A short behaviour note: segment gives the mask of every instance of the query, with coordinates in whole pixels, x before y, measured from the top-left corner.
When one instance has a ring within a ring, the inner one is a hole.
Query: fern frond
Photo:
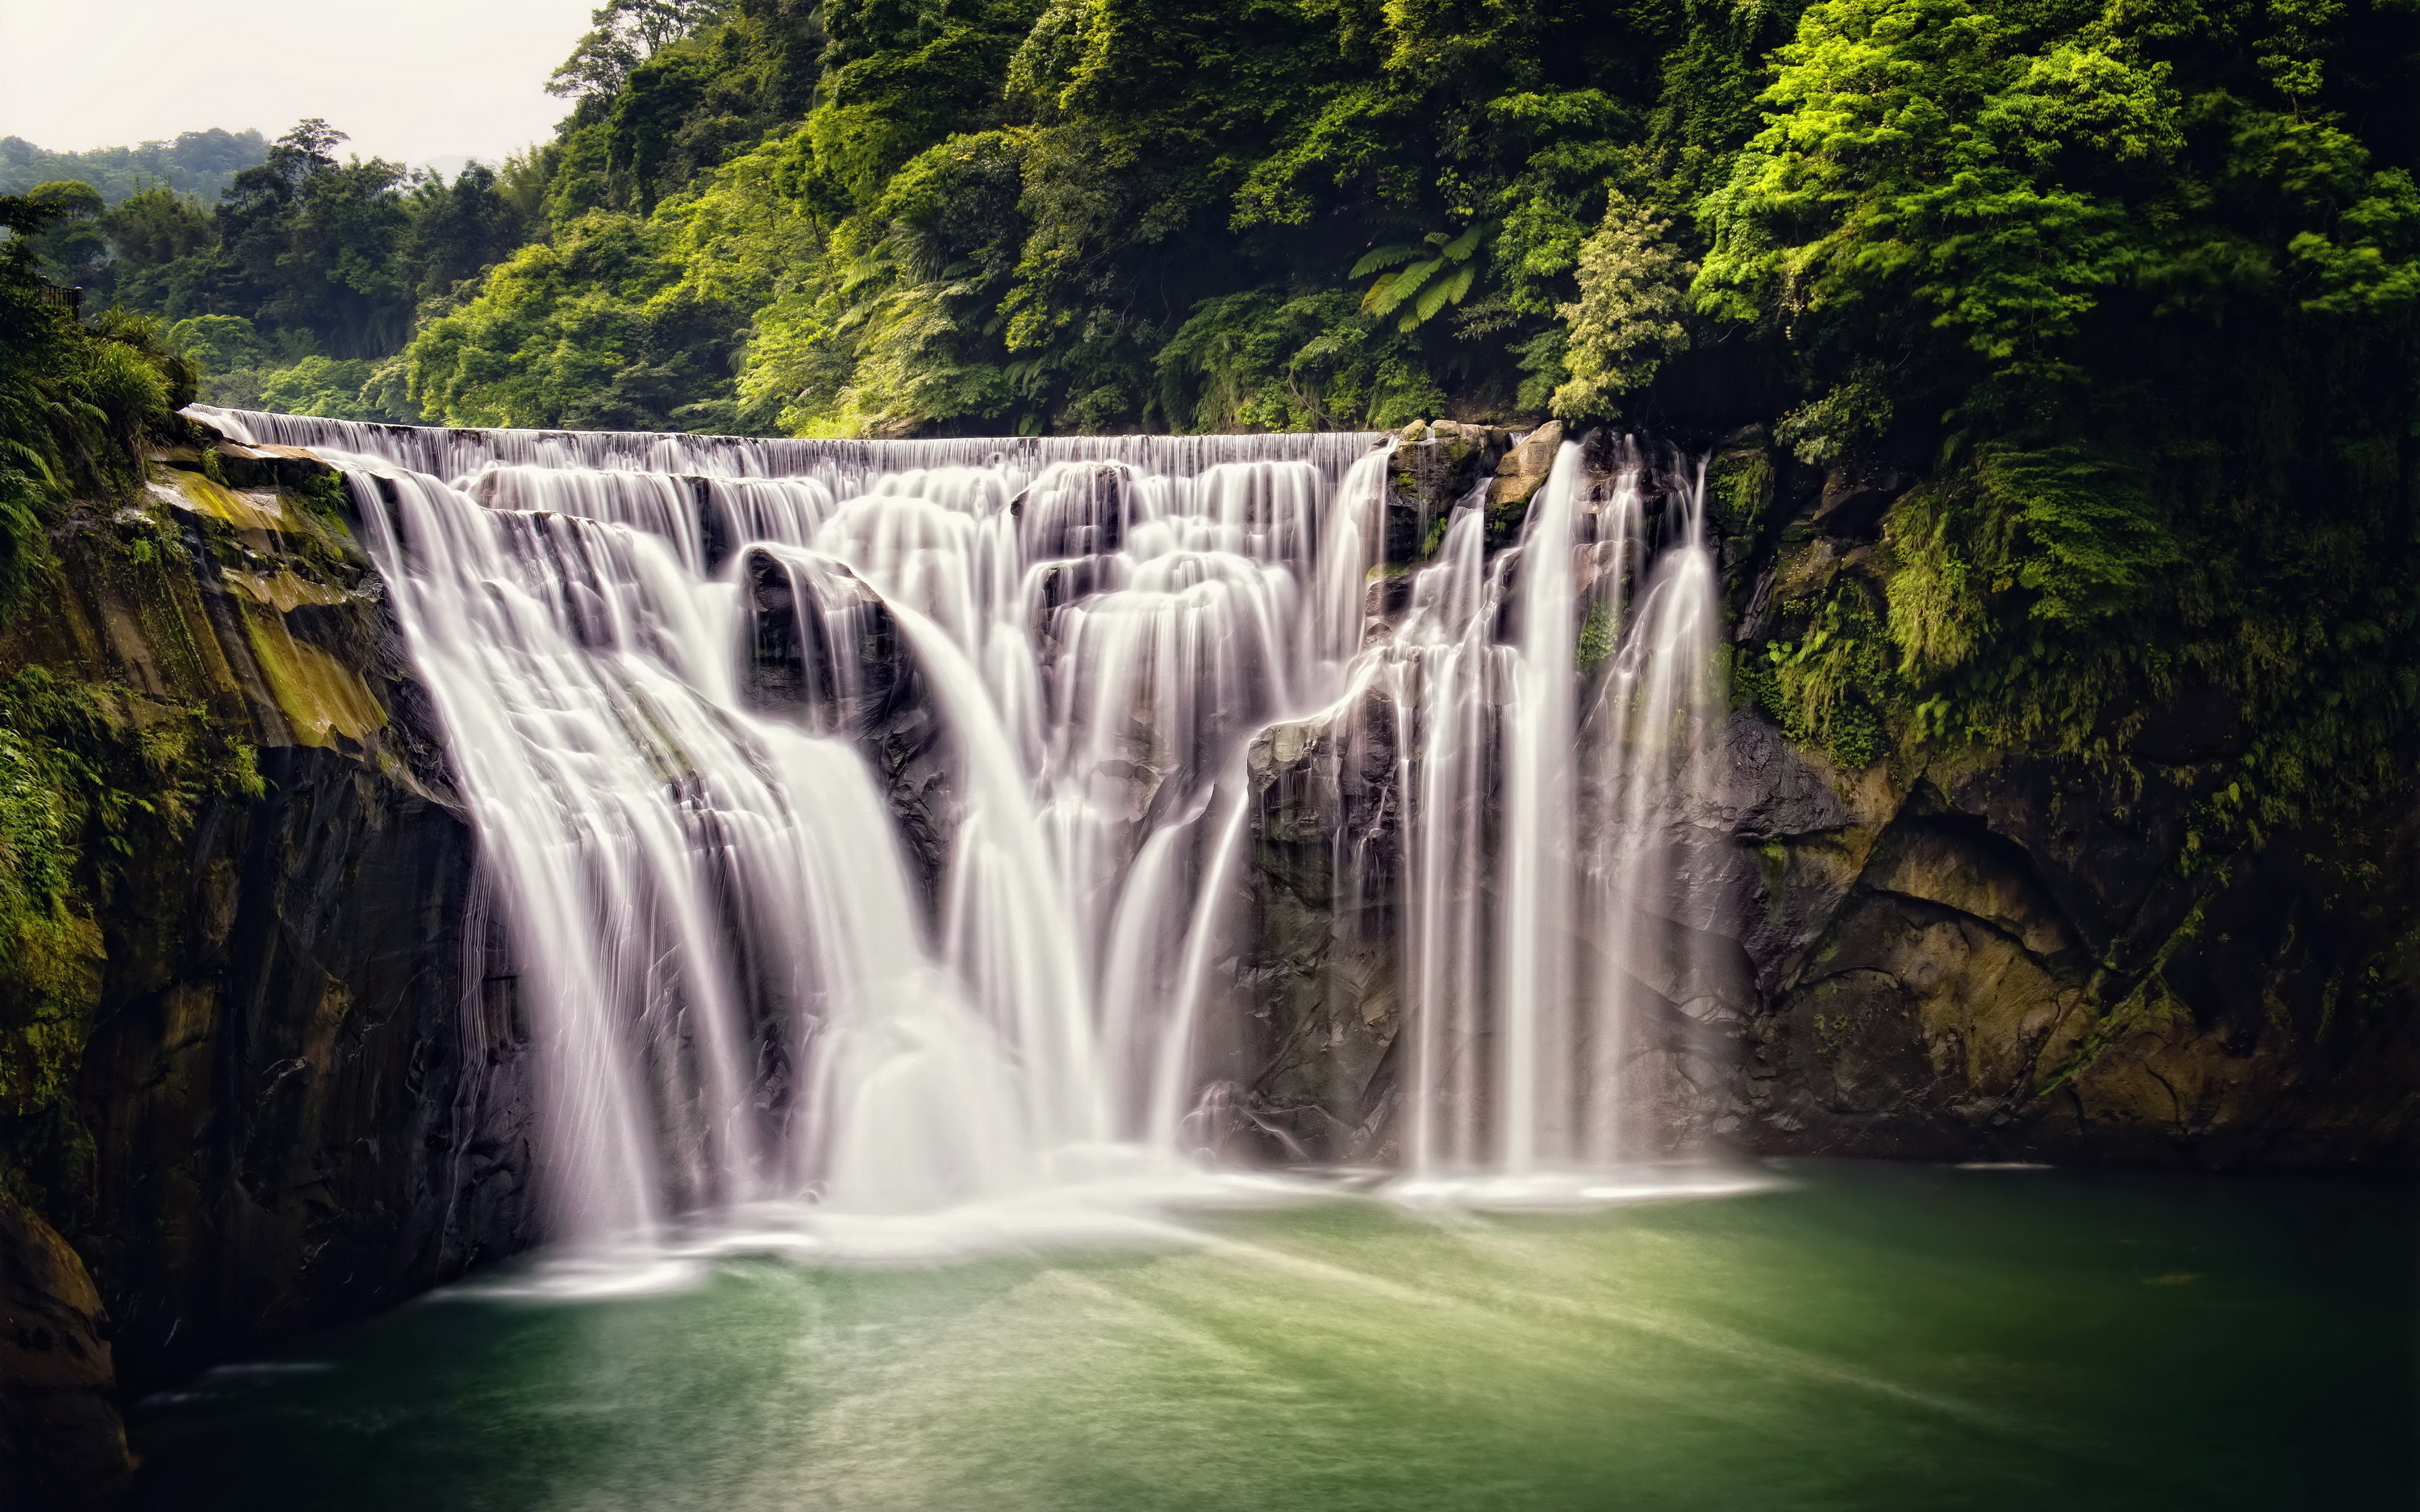
[[[1415,260],[1422,255],[1425,249],[1417,245],[1398,243],[1378,247],[1364,255],[1353,267],[1347,276],[1357,280],[1378,270]]]
[[[1441,260],[1433,258],[1404,269],[1374,285],[1363,301],[1364,312],[1382,316],[1388,315],[1417,293],[1443,265]]]

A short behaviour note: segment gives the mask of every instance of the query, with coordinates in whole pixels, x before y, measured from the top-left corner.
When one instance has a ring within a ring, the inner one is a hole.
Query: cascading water
[[[566,1232],[644,1231],[677,1214],[809,1195],[838,1211],[920,1211],[1124,1171],[1179,1168],[1218,934],[1249,813],[1239,772],[1245,743],[1270,722],[1341,707],[1383,681],[1410,713],[1401,750],[1412,1079],[1404,1156],[1418,1181],[1599,1168],[1643,1152],[1631,1108],[1652,1053],[1634,1025],[1665,943],[1651,918],[1668,867],[1656,826],[1707,719],[1715,599],[1694,491],[1663,512],[1664,548],[1650,561],[1636,453],[1604,490],[1566,445],[1514,550],[1488,558],[1476,500],[1453,516],[1396,632],[1362,640],[1387,486],[1385,437],[1136,438],[867,443],[427,430],[205,409],[235,440],[310,446],[346,469],[495,879],[545,1068],[548,1168]]]
[[[1650,1023],[1694,1022],[1659,986],[1703,976],[1670,963],[1667,916],[1679,871],[1667,830],[1692,760],[1705,748],[1721,700],[1714,662],[1720,615],[1714,557],[1704,537],[1702,473],[1665,478],[1661,550],[1650,552],[1644,508],[1649,462],[1628,443],[1591,488],[1578,444],[1565,442],[1533,501],[1517,550],[1484,558],[1482,501],[1469,500],[1449,519],[1439,560],[1419,572],[1398,633],[1373,653],[1407,730],[1399,745],[1405,836],[1404,968],[1413,1037],[1404,1146],[1409,1195],[1518,1198],[1615,1196],[1606,1174],[1675,1153],[1654,1113],[1668,1058]]]

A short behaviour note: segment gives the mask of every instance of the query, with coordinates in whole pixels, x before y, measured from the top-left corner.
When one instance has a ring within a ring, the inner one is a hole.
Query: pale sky
[[[0,0],[0,131],[54,150],[132,144],[208,128],[257,129],[273,138],[302,117],[321,116],[353,139],[339,150],[417,164],[475,157],[489,161],[550,134],[567,103],[544,93],[542,85],[585,30],[596,0],[242,0],[225,6],[195,0]]]

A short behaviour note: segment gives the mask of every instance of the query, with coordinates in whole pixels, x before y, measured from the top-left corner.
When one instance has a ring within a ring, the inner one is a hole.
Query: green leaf
[[[1354,265],[1347,276],[1353,279],[1358,279],[1384,269],[1400,265],[1422,256],[1424,249],[1417,245],[1397,243],[1382,246],[1369,252]]]
[[[1427,321],[1449,303],[1458,303],[1469,287],[1476,271],[1474,267],[1465,266],[1450,278],[1432,284],[1419,294],[1413,306],[1413,319],[1416,324]]]
[[[1381,316],[1388,315],[1411,297],[1444,266],[1442,259],[1432,258],[1404,269],[1374,285],[1363,301],[1363,311]]]

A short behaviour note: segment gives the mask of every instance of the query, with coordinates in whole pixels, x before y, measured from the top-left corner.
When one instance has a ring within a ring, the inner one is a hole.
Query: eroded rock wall
[[[424,695],[401,657],[380,579],[357,544],[341,481],[307,455],[224,445],[200,436],[161,453],[143,498],[74,507],[54,532],[54,593],[12,621],[0,643],[0,678],[38,669],[123,735],[169,718],[197,718],[250,746],[257,787],[211,790],[163,846],[100,860],[85,882],[99,933],[72,1112],[48,1132],[17,1130],[11,1149],[62,1244],[48,1259],[52,1304],[89,1314],[111,1403],[278,1337],[385,1306],[532,1240],[525,1054],[528,1035],[477,887],[471,833],[449,786]],[[94,1455],[46,1435],[57,1463],[31,1466],[29,1482],[56,1488],[94,1485]],[[30,1264],[9,1228],[6,1264]]]

